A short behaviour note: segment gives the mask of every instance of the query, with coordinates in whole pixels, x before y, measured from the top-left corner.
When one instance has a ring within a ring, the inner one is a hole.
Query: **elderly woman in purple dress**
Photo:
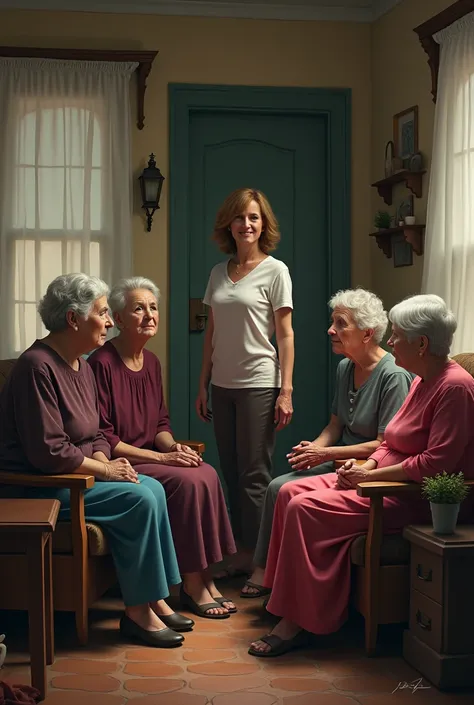
[[[236,551],[223,493],[216,471],[202,460],[194,450],[174,439],[163,394],[160,362],[154,354],[145,349],[146,343],[157,334],[159,318],[158,307],[160,292],[154,283],[142,277],[121,280],[112,290],[108,301],[120,333],[91,356],[89,362],[97,380],[102,431],[110,444],[113,457],[125,457],[140,474],[153,477],[162,484],[166,494],[170,521],[180,570],[183,580],[180,595],[182,604],[201,617],[223,619],[236,610],[235,605],[219,593],[211,577],[208,567]]]

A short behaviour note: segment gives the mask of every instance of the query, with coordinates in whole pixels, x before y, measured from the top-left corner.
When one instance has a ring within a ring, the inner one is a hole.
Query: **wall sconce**
[[[155,156],[152,152],[149,159],[148,165],[143,171],[139,178],[142,202],[142,208],[145,209],[147,217],[147,232],[151,231],[152,220],[154,212],[159,208],[159,202],[164,178],[161,173],[159,168],[156,167]]]

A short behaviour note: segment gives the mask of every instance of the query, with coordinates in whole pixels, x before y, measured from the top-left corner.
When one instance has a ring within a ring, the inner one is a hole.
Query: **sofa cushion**
[[[90,556],[99,556],[108,555],[110,552],[106,537],[100,526],[92,523],[86,523],[86,527],[88,542],[88,551]],[[71,524],[68,522],[58,522],[53,537],[53,554],[72,554],[72,545]],[[0,539],[0,554],[24,553],[24,543],[16,537],[13,536],[9,537],[3,536]]]
[[[401,534],[383,535],[381,550],[381,556],[380,565],[404,565],[409,563],[410,557],[410,544]],[[356,538],[351,545],[351,562],[356,565],[363,567],[365,564],[365,553],[367,534]]]

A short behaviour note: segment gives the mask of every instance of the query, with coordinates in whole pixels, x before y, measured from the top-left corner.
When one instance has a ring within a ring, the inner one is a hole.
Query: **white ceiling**
[[[368,22],[375,20],[402,0],[0,0],[0,9],[47,9],[98,12],[151,14],[262,19],[313,20]]]

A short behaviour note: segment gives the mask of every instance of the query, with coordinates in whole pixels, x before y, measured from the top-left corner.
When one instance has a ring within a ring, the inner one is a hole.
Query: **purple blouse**
[[[110,459],[110,446],[99,429],[99,414],[95,379],[85,360],[79,358],[79,370],[75,372],[51,347],[37,340],[33,345],[19,357],[0,394],[0,467],[5,470],[39,470],[46,473],[58,474],[73,472],[81,465],[85,457],[92,457],[93,453],[101,451]]]
[[[120,441],[139,448],[154,449],[154,441],[157,433],[171,430],[167,408],[163,396],[161,366],[157,357],[145,348],[142,370],[133,372],[125,365],[113,344],[109,341],[91,355],[88,361],[94,373],[98,389],[100,416],[100,427],[113,450]]]

